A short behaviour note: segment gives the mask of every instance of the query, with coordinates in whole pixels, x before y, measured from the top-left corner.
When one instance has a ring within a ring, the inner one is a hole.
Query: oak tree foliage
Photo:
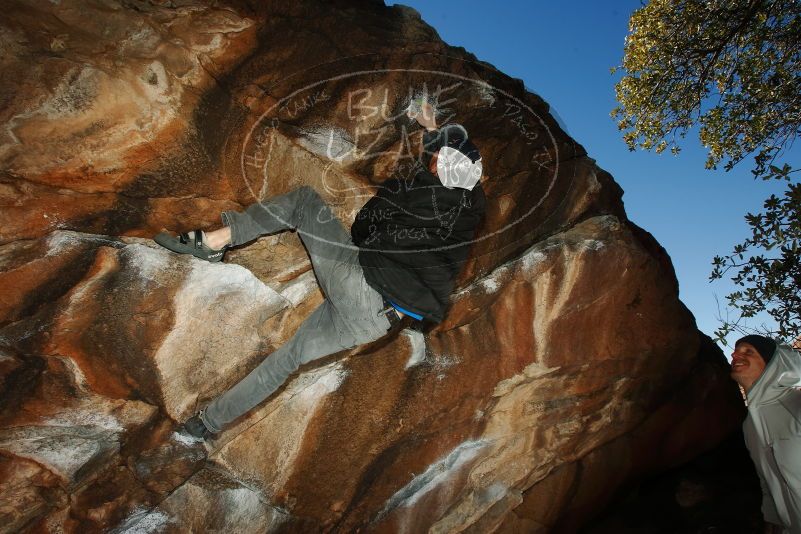
[[[722,164],[727,171],[746,159],[756,180],[779,180],[787,184],[783,197],[772,196],[765,201],[763,213],[745,215],[752,235],[736,246],[729,255],[714,257],[711,280],[730,274],[738,290],[726,297],[730,306],[737,311],[737,318],[724,320],[716,333],[720,341],[732,330],[742,330],[741,321],[765,310],[776,322],[778,330],[768,333],[788,341],[801,335],[801,186],[797,172],[788,161],[791,147],[801,132],[801,0],[652,0],[632,14],[621,66],[611,70],[625,73],[615,87],[619,106],[612,111],[630,151],[640,148],[679,153],[679,140],[696,127],[702,144],[709,150],[705,166],[711,170]]]

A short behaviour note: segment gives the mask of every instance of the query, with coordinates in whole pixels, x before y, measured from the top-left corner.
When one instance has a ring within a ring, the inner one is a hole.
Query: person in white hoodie
[[[763,494],[762,511],[766,524],[765,533],[801,534],[801,354],[786,345],[780,345],[768,338],[756,335],[750,335],[737,340],[732,357],[731,376],[745,391],[748,414],[743,424],[745,442],[760,479]]]

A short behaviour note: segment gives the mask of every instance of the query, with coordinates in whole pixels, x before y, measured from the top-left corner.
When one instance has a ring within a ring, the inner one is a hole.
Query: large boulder
[[[119,532],[253,531],[574,531],[632,480],[680,464],[718,443],[736,426],[743,409],[719,351],[697,330],[693,317],[680,301],[670,258],[651,236],[626,218],[618,185],[560,128],[539,96],[462,49],[449,47],[409,8],[368,1],[326,2],[80,1],[43,2],[10,0],[0,23],[3,75],[0,140],[0,531]],[[324,299],[299,236],[289,231],[228,252],[225,263],[213,264],[167,252],[149,238],[162,229],[185,230],[219,224],[221,213],[305,185],[313,185],[347,227],[381,181],[410,169],[420,147],[420,132],[404,115],[411,98],[422,93],[440,102],[440,122],[459,121],[483,152],[488,210],[443,322],[426,329],[410,328],[305,366],[279,391],[206,445],[176,431],[178,424],[233,384],[287,339]]]

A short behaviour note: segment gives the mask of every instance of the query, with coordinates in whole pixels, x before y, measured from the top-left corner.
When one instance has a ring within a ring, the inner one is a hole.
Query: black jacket
[[[381,184],[376,195],[365,204],[359,212],[351,228],[353,243],[360,246],[359,259],[367,282],[380,293],[404,308],[420,314],[426,319],[438,323],[443,320],[455,280],[467,258],[475,230],[484,215],[486,202],[481,182],[471,190],[459,188],[450,189],[443,186],[438,178],[420,166],[412,179],[392,178]]]

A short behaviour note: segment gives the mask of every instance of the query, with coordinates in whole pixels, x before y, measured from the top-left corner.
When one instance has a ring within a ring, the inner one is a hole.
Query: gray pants
[[[353,244],[350,234],[313,188],[304,186],[266,201],[249,206],[243,213],[227,212],[222,213],[223,223],[230,227],[234,246],[254,240],[259,236],[289,229],[296,229],[309,254],[315,274],[326,299],[299,327],[293,336],[281,347],[269,355],[247,376],[209,404],[200,415],[204,423],[212,432],[219,432],[226,425],[259,404],[285,382],[287,378],[303,364],[339,351],[376,340],[386,334],[390,327],[390,321],[381,311],[383,307],[383,297],[366,282],[358,258],[358,248]]]

